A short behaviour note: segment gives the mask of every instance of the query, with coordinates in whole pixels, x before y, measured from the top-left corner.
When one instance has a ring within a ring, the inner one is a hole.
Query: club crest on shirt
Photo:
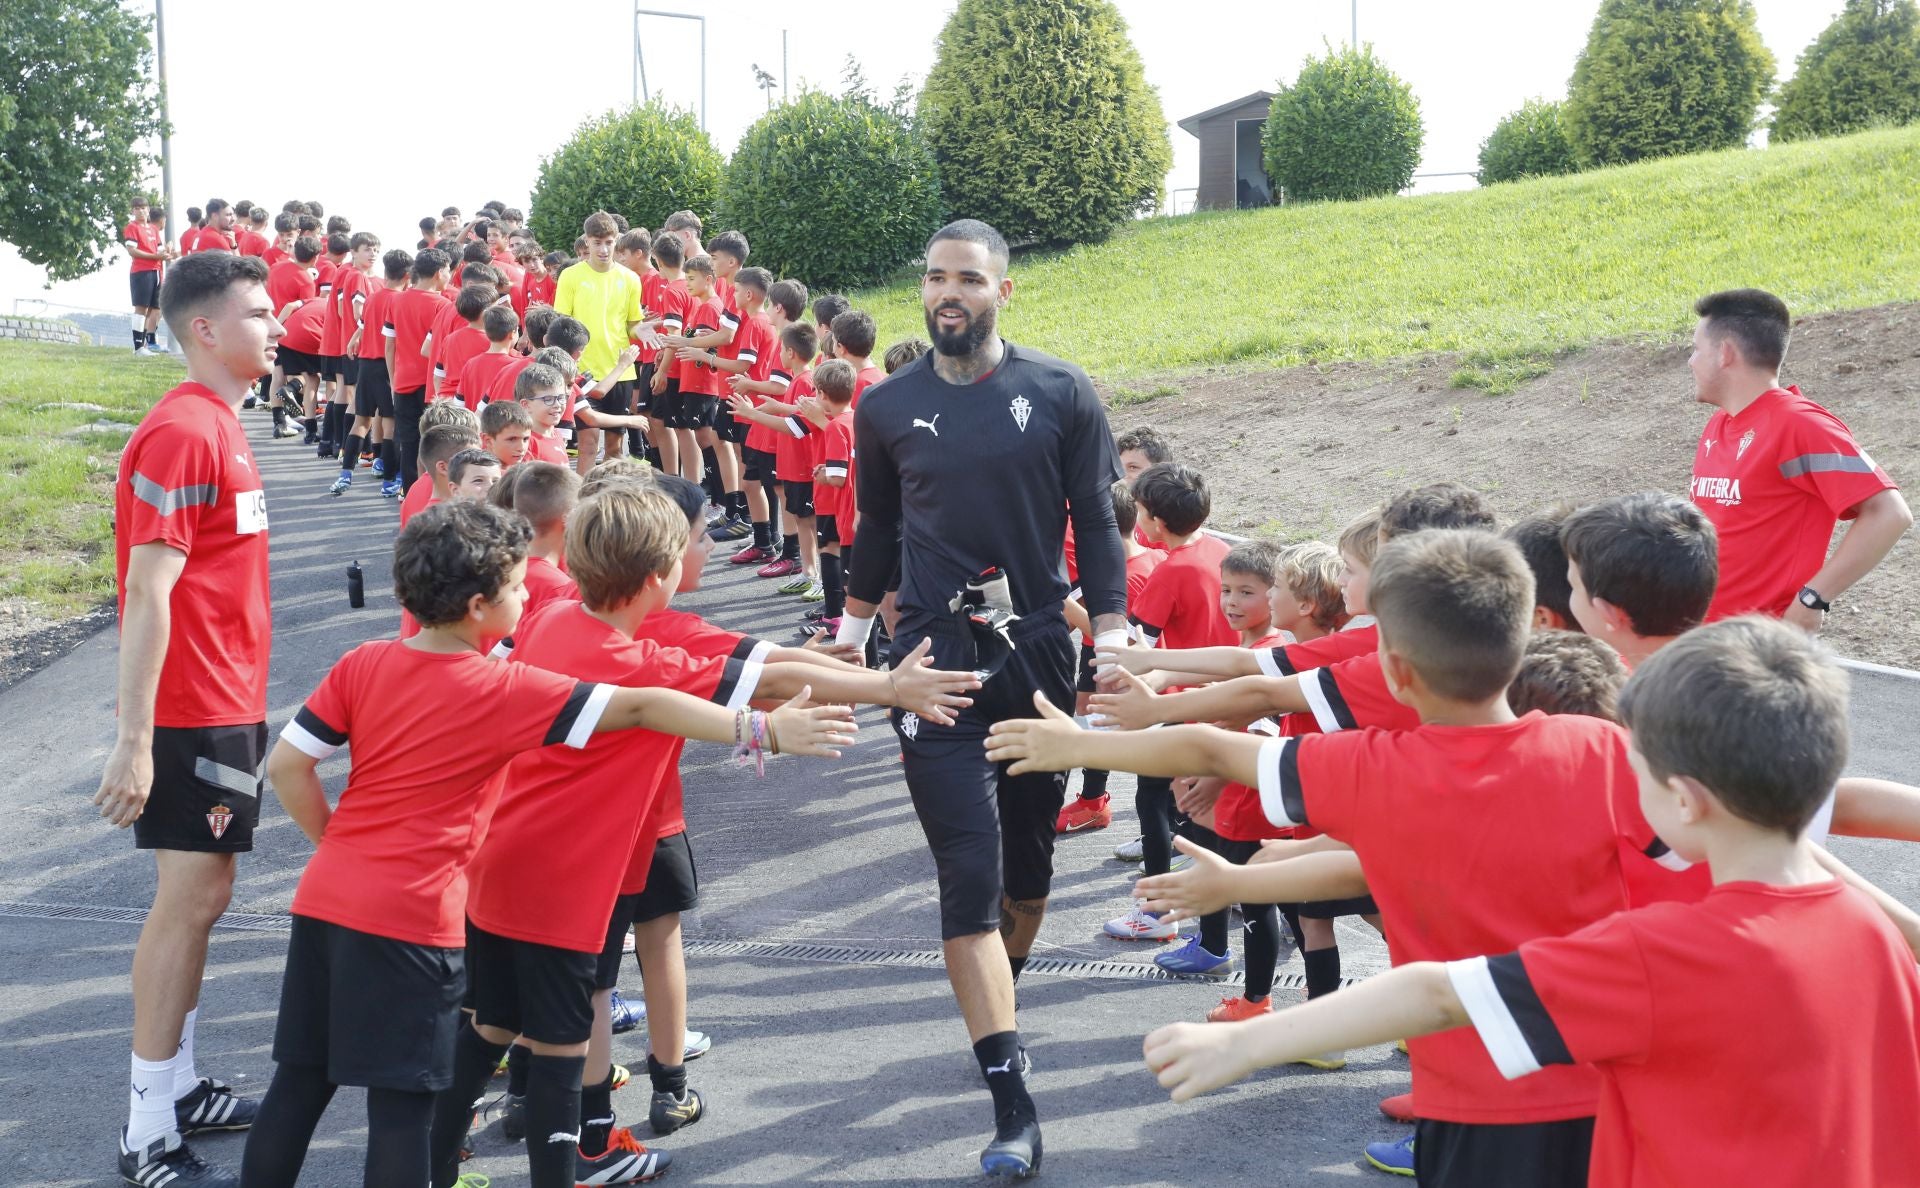
[[[1024,432],[1030,417],[1032,405],[1023,395],[1017,395],[1010,403],[1010,410],[1020,430]]]
[[[230,825],[233,814],[231,809],[224,805],[217,804],[205,815],[213,836],[217,840],[223,837],[224,833]]]
[[[1755,438],[1755,430],[1749,429],[1740,440],[1736,449],[1736,460],[1742,457],[1747,450],[1752,444]]]
[[[916,713],[906,712],[901,715],[899,726],[901,733],[910,740],[917,738],[920,722]]]

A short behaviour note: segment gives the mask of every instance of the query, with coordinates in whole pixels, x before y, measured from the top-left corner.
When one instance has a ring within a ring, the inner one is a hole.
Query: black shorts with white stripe
[[[248,725],[184,728],[155,727],[152,747],[153,781],[147,804],[133,827],[136,848],[221,853],[250,853],[260,810],[261,770],[267,747],[268,732],[265,721]]]

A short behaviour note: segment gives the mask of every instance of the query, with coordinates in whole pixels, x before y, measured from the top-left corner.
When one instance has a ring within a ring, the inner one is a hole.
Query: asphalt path
[[[877,710],[862,710],[860,740],[839,764],[775,757],[762,781],[714,747],[692,746],[685,761],[688,815],[704,889],[701,909],[688,917],[691,1025],[713,1035],[714,1049],[690,1068],[712,1111],[696,1126],[655,1144],[674,1154],[674,1181],[746,1185],[800,1183],[950,1184],[977,1180],[975,1156],[990,1127],[988,1104],[937,959],[938,927],[932,868],[900,778],[895,745]],[[153,886],[152,865],[88,803],[113,737],[114,633],[109,630],[0,696],[0,732],[8,776],[0,788],[0,1052],[0,1186],[112,1184],[114,1132],[124,1119],[131,953]],[[1048,1141],[1043,1182],[1058,1185],[1234,1184],[1301,1185],[1386,1179],[1363,1165],[1360,1146],[1402,1133],[1375,1111],[1378,1098],[1407,1089],[1407,1061],[1387,1046],[1352,1053],[1344,1071],[1275,1070],[1184,1107],[1170,1104],[1139,1063],[1140,1036],[1163,1021],[1199,1018],[1232,985],[1146,977],[1154,947],[1105,939],[1099,923],[1125,910],[1132,868],[1111,859],[1112,846],[1133,836],[1130,779],[1114,776],[1115,826],[1060,841],[1054,901],[1035,956],[1058,961],[1021,979],[1021,1022],[1036,1064],[1033,1086]],[[271,509],[275,625],[269,720],[277,731],[340,653],[397,626],[388,562],[397,509],[364,477],[340,500],[323,494],[333,471],[294,444],[269,441],[265,413],[248,413]],[[268,796],[254,853],[242,858],[232,911],[262,917],[215,930],[197,1040],[199,1068],[255,1095],[266,1085],[285,936],[277,927],[311,848]],[[1920,780],[1920,683],[1894,674],[1856,673],[1854,771]],[[735,629],[789,642],[803,607],[727,563],[722,549],[685,605]],[[360,1095],[343,1091],[317,1132],[303,1184],[357,1184],[365,1131]],[[1920,904],[1920,870],[1897,844],[1840,840],[1835,851],[1909,903]],[[500,1184],[525,1183],[524,1155],[489,1124],[470,1169]],[[1384,948],[1363,924],[1340,922],[1346,974],[1361,977],[1385,967]],[[614,1102],[646,1141],[644,1077]],[[243,1138],[219,1135],[195,1142],[207,1157],[237,1166]],[[367,606],[349,608],[344,567],[356,559],[366,571]],[[616,1060],[644,1065],[643,1032],[617,1038]],[[1286,952],[1277,1001],[1296,998],[1300,963]],[[345,783],[344,754],[321,766],[330,794]]]

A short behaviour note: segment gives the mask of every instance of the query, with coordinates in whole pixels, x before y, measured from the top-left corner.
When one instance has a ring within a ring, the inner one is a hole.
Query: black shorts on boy
[[[688,834],[683,830],[657,841],[644,887],[634,898],[632,921],[637,924],[643,924],[670,914],[689,912],[698,906],[698,876]]]
[[[476,1022],[543,1043],[576,1044],[589,1040],[593,1019],[592,999],[601,956],[492,934],[468,921],[467,954]]]
[[[160,280],[162,273],[157,269],[148,271],[134,272],[130,273],[130,283],[131,303],[135,308],[156,309],[159,305]]]
[[[390,418],[394,416],[393,393],[390,384],[389,375],[384,359],[367,358],[360,361],[355,389],[353,411],[354,415],[368,417],[378,416]]]
[[[466,957],[462,949],[433,947],[370,934],[322,920],[294,914],[271,1056],[278,1063],[324,1068],[330,1084],[433,1093],[451,1084],[455,1039],[462,1022],[459,1010],[466,984]]]
[[[783,506],[786,513],[797,518],[807,518],[815,515],[813,482],[784,481]]]

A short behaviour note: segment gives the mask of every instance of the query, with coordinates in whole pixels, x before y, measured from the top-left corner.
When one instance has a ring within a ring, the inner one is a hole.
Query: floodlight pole
[[[162,209],[168,217],[170,229],[173,225],[173,193],[171,179],[170,127],[167,84],[163,0],[155,0],[155,32],[157,76],[161,123],[160,131],[163,183]]]
[[[707,128],[707,80],[706,19],[704,15],[647,9],[636,7],[634,11],[633,47],[635,66],[634,78],[636,94],[645,93],[644,61],[641,52],[639,31],[641,15],[676,19],[686,19],[698,22],[700,27],[700,126],[703,131]]]
[[[1351,26],[1350,47],[1356,51],[1358,47],[1357,28],[1357,0],[1351,0]]]

